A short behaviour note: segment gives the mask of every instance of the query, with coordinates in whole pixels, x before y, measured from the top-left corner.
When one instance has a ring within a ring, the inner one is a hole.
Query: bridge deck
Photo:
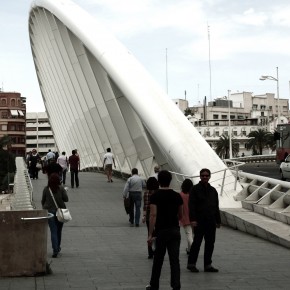
[[[18,290],[45,289],[77,289],[82,290],[101,289],[144,289],[150,278],[152,260],[147,260],[146,239],[146,226],[142,225],[138,228],[129,227],[128,218],[123,208],[121,195],[124,184],[124,180],[114,179],[114,183],[107,183],[104,175],[95,173],[80,173],[80,188],[69,189],[69,201],[68,206],[72,213],[73,221],[65,225],[63,231],[62,254],[60,258],[51,259],[51,243],[48,239],[48,260],[54,273],[43,277],[23,278],[0,278],[0,289]],[[187,256],[185,252],[186,243],[183,231],[180,259],[182,289],[289,289],[290,281],[289,269],[290,267],[289,250],[278,245],[223,226],[217,233],[217,239],[213,259],[214,265],[221,270],[217,274],[201,272],[197,274],[186,271]],[[34,192],[34,201],[39,209],[42,190],[46,182],[46,176],[40,174],[40,179],[33,180]],[[161,278],[161,290],[169,289],[170,274],[168,257],[166,256]],[[202,248],[197,266],[202,270],[203,252]]]

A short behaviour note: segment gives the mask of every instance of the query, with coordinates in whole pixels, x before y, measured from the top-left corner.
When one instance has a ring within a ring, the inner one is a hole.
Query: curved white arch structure
[[[201,168],[206,167],[214,171],[225,169],[225,165],[187,119],[127,49],[109,33],[93,18],[86,12],[69,0],[56,1],[52,0],[34,0],[31,6],[29,21],[29,29],[32,52],[39,83],[45,106],[49,116],[58,148],[69,153],[75,148],[79,150],[81,158],[81,167],[102,166],[102,157],[107,147],[111,147],[116,157],[118,168],[121,172],[129,173],[131,168],[137,167],[146,178],[151,174],[155,163],[161,164],[162,168],[190,176],[197,176]],[[236,192],[233,188],[233,177],[228,170],[228,176],[224,191],[220,199],[223,206],[233,207],[235,203],[232,197]],[[238,184],[237,191],[242,190]],[[220,185],[220,180],[215,185]]]

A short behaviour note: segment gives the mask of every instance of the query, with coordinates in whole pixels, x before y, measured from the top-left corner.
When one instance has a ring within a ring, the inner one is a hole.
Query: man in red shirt
[[[69,158],[69,164],[71,175],[71,187],[74,188],[74,180],[77,188],[79,187],[79,183],[78,172],[80,169],[80,162],[79,158],[76,154],[76,151],[74,150],[72,150],[72,154]]]

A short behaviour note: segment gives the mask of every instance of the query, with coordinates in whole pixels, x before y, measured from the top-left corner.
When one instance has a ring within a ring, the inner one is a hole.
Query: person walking
[[[173,290],[177,290],[181,289],[180,276],[180,269],[179,254],[181,238],[179,224],[179,219],[182,215],[182,206],[183,202],[180,194],[169,188],[172,178],[172,176],[170,172],[166,170],[161,170],[158,175],[158,180],[160,187],[150,198],[150,217],[148,243],[151,245],[155,238],[153,235],[155,229],[156,241],[156,250],[155,248],[150,284],[146,286],[147,290],[159,290],[159,280],[166,250],[168,251],[171,273],[170,283]]]
[[[55,159],[55,154],[50,150],[52,149],[49,149],[47,154],[46,155],[46,159],[48,164],[53,160]]]
[[[132,177],[128,178],[123,191],[123,198],[127,198],[129,194],[130,202],[130,207],[129,218],[130,226],[134,227],[134,221],[136,227],[139,227],[140,217],[140,213],[142,198],[142,189],[146,186],[145,182],[138,174],[138,170],[137,168],[133,168],[131,172],[132,172]],[[135,208],[135,215],[134,212],[134,206]]]
[[[29,157],[29,172],[32,179],[38,179],[38,170],[37,165],[40,161],[41,159],[36,149],[33,149]]]
[[[151,176],[153,177],[157,178],[155,179],[158,180],[158,173],[159,173],[161,168],[159,167],[161,166],[158,165],[154,166],[154,174]]]
[[[149,237],[149,228],[150,208],[150,198],[153,193],[159,188],[159,184],[156,178],[154,177],[149,177],[146,183],[146,189],[148,189],[144,192],[143,199],[143,216],[142,221],[143,223],[147,222],[146,223],[148,234]],[[148,259],[152,259],[153,258],[154,252],[151,244],[148,244]]]
[[[218,196],[217,190],[208,183],[211,176],[210,170],[206,168],[200,170],[200,182],[192,187],[189,198],[189,213],[190,221],[194,231],[194,237],[188,258],[187,269],[193,272],[200,272],[196,266],[196,264],[203,237],[205,241],[204,252],[204,272],[218,272],[218,270],[212,266],[212,257],[216,234],[216,228],[220,228],[221,221]]]
[[[182,184],[181,187],[181,192],[180,194],[182,198],[183,202],[183,214],[180,220],[179,219],[180,224],[183,228],[186,236],[187,241],[187,245],[186,252],[188,255],[193,241],[193,236],[192,229],[189,217],[189,210],[188,206],[189,198],[189,193],[191,189],[193,186],[193,182],[189,179],[185,179]]]
[[[113,173],[112,169],[113,163],[115,168],[116,168],[114,156],[112,152],[111,153],[111,148],[107,148],[107,153],[104,154],[103,167],[105,172],[107,176],[107,182],[113,182],[112,177],[112,173]]]
[[[68,165],[68,160],[66,156],[66,153],[64,152],[62,152],[62,155],[58,157],[57,162],[62,168],[61,176],[62,184],[65,185],[66,180],[66,176]]]
[[[49,178],[52,173],[57,173],[61,181],[61,178],[62,168],[58,163],[57,164],[55,159],[51,159],[50,161],[45,168],[45,171],[48,177]]]
[[[75,155],[75,150],[72,150],[72,154],[73,155],[69,156],[69,164],[71,176],[71,188],[74,188],[74,182],[76,186],[77,189],[79,187],[79,183],[78,172],[80,169],[80,164],[79,157]]]
[[[68,196],[66,191],[63,186],[60,185],[60,181],[58,173],[52,173],[49,178],[47,186],[43,190],[42,198],[41,203],[43,209],[47,209],[49,213],[53,214],[53,217],[48,219],[48,222],[51,234],[51,240],[53,252],[52,257],[56,259],[61,249],[61,245],[62,233],[63,223],[58,221],[56,214],[57,209],[52,197],[51,195],[52,193],[57,204],[61,208],[66,208],[65,202],[68,202]]]

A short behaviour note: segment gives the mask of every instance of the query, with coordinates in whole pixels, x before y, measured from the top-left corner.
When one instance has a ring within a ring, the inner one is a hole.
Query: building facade
[[[14,92],[4,92],[0,91],[0,137],[7,135],[12,138],[12,144],[8,148],[10,152],[17,156],[25,156],[25,152],[26,144],[25,140],[26,132],[25,127],[26,105],[26,98],[22,97],[20,93]]]
[[[229,136],[229,130],[231,137],[239,144],[239,155],[252,155],[252,150],[247,150],[246,145],[249,139],[248,134],[259,129],[263,129],[273,133],[278,124],[285,124],[289,122],[289,99],[276,99],[274,94],[268,93],[261,95],[254,95],[250,92],[231,93],[229,100],[227,97],[218,98],[207,104],[190,107],[191,115],[186,116],[188,119],[209,144],[213,149],[216,143],[222,135]],[[271,153],[271,150],[265,149],[263,153],[267,154]],[[280,111],[280,117],[278,122],[278,107]],[[177,105],[176,99],[172,101]]]
[[[50,148],[53,152],[57,151],[53,134],[48,117],[46,112],[27,112],[26,117],[26,153],[30,152],[32,149],[36,149],[38,153],[42,156],[46,154]]]

